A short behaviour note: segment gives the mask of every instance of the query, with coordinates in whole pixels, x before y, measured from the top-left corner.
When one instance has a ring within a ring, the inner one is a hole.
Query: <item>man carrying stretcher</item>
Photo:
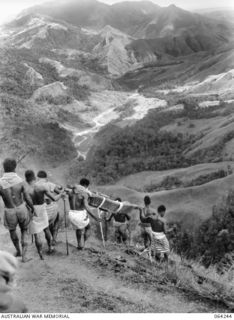
[[[69,196],[70,210],[68,216],[71,223],[76,231],[77,245],[77,250],[83,250],[85,243],[90,235],[90,220],[88,214],[96,221],[100,222],[100,219],[96,217],[93,211],[94,209],[89,206],[88,202],[88,198],[91,194],[88,188],[90,183],[88,179],[84,178],[80,180],[80,184],[73,187],[72,192],[69,192]]]
[[[108,223],[113,217],[114,219],[114,223],[113,223],[115,230],[115,241],[118,243],[122,243],[126,244],[128,238],[129,228],[129,222],[131,218],[130,217],[127,213],[121,212],[121,210],[117,213],[112,213],[108,219],[107,218]],[[117,198],[114,200],[120,202],[122,201],[121,198]]]

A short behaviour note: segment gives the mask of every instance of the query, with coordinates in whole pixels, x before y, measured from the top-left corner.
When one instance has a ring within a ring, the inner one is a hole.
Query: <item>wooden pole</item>
[[[101,221],[99,222],[101,234],[102,238],[102,240],[104,248],[105,248],[105,243],[104,236],[103,232],[102,223]],[[98,214],[100,220],[100,211],[98,208]]]
[[[66,207],[66,199],[64,196],[63,200],[64,204],[64,208],[65,222],[65,231],[66,243],[66,247],[67,255],[69,255],[69,246],[68,242],[67,227],[67,222]]]

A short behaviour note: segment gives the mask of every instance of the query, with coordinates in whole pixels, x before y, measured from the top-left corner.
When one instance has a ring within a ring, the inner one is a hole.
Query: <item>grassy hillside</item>
[[[145,171],[130,175],[120,179],[115,185],[120,185],[134,190],[143,192],[147,192],[150,186],[159,185],[168,177],[172,178],[176,178],[183,182],[184,184],[188,184],[193,181],[198,181],[198,179],[202,177],[211,175],[222,170],[227,171],[229,165],[234,172],[234,162],[223,162],[219,163],[206,163],[193,166],[187,168],[175,169],[159,171]]]
[[[160,85],[163,87],[181,85],[184,83],[191,81],[201,81],[211,74],[217,74],[228,71],[230,69],[234,68],[234,63],[233,54],[234,56],[233,43],[228,46],[213,52],[200,52],[196,54],[191,54],[188,56],[181,56],[170,60],[167,55],[164,55],[162,60],[159,60],[155,63],[150,64],[141,69],[126,73],[126,74],[117,80],[118,83],[129,89],[135,89],[140,88],[146,92],[150,92],[153,97]]]
[[[161,204],[167,205],[167,214],[166,216],[169,222],[178,222],[185,228],[189,230],[193,230],[200,225],[200,223],[212,215],[212,209],[222,198],[222,197],[227,195],[229,190],[233,189],[234,181],[234,174],[224,178],[216,180],[200,186],[176,189],[168,191],[163,191],[148,193],[152,200],[152,206],[156,208]],[[136,191],[119,184],[114,186],[107,186],[99,187],[100,191],[114,197],[118,196],[125,200],[127,200],[137,204],[143,204],[143,199],[146,193]],[[138,212],[133,212],[134,219],[139,221]]]

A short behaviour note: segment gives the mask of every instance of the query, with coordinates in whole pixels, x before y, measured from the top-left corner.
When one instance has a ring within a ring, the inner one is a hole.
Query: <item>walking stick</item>
[[[66,207],[66,202],[65,204],[66,199],[64,198],[63,197],[64,207],[65,222],[65,230],[66,244],[67,255],[69,255],[69,249],[68,242],[67,227],[67,222]]]
[[[102,239],[103,245],[105,249],[105,243],[103,231],[102,225],[101,221],[99,222],[100,228]],[[98,208],[98,214],[100,220],[100,211]]]

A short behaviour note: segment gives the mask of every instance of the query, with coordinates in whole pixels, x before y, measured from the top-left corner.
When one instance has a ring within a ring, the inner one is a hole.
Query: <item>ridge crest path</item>
[[[150,279],[150,271],[152,274],[152,266],[144,259],[139,262],[139,258],[132,257],[124,253],[123,248],[108,244],[108,250],[104,252],[100,246],[99,241],[92,238],[87,244],[87,249],[78,252],[75,246],[75,237],[74,232],[69,232],[70,253],[67,257],[63,231],[59,233],[55,254],[50,256],[46,255],[44,261],[39,260],[34,243],[29,245],[28,255],[34,259],[26,264],[19,262],[19,270],[16,278],[17,282],[16,294],[24,300],[30,312],[42,313],[57,312],[69,313],[106,312],[137,312],[164,313],[227,312],[224,307],[216,306],[200,299],[189,297],[172,286],[161,285]],[[7,232],[6,234],[1,226],[0,236],[1,249],[13,253],[14,250]],[[120,255],[126,259],[125,263],[119,262]]]

